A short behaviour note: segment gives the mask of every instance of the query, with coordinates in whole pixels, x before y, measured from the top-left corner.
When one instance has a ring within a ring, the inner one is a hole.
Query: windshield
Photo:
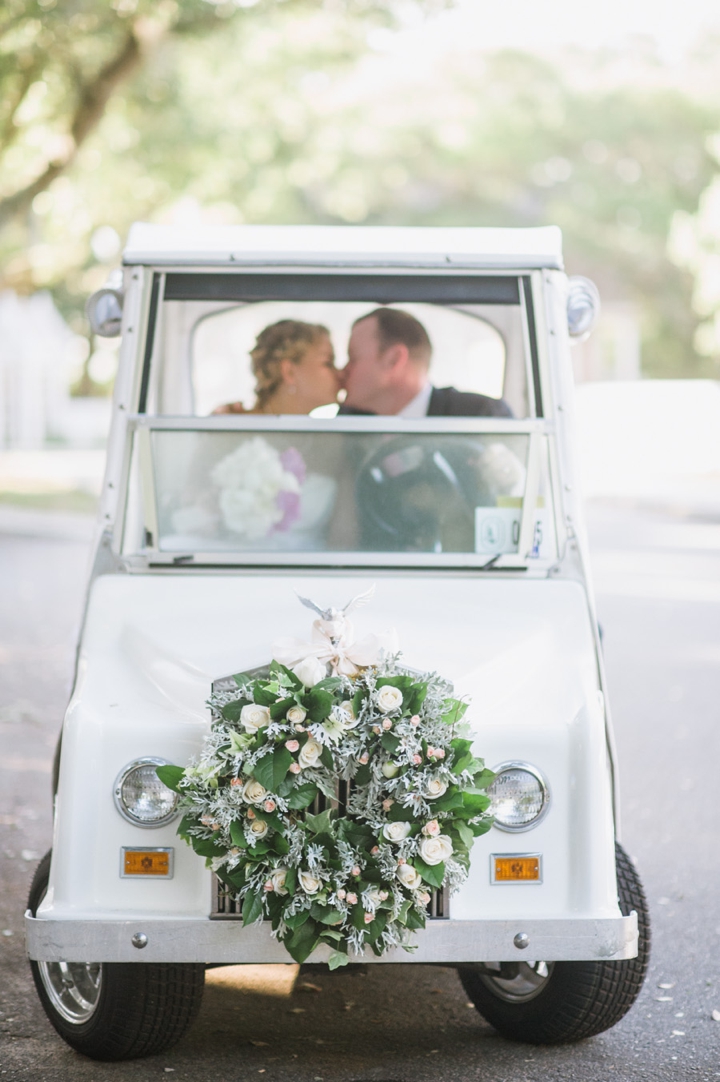
[[[232,554],[242,562],[348,562],[393,562],[406,563],[423,554],[448,557],[463,556],[463,564],[482,565],[495,556],[521,554],[541,561],[555,557],[555,539],[549,504],[546,439],[539,431],[513,432],[470,430],[470,422],[435,422],[435,431],[406,431],[397,423],[384,422],[382,430],[366,430],[380,422],[357,419],[331,422],[331,429],[312,419],[272,427],[258,419],[202,421],[193,429],[150,423],[138,431],[136,472],[143,490],[144,519],[129,527],[125,551],[151,548],[157,554],[183,554],[220,560]]]
[[[156,415],[205,417],[220,413],[289,414],[328,418],[339,414],[399,416],[414,419],[437,416],[479,416],[523,419],[540,415],[531,292],[527,276],[455,273],[351,273],[338,271],[332,274],[312,272],[156,273],[153,278],[139,412]]]

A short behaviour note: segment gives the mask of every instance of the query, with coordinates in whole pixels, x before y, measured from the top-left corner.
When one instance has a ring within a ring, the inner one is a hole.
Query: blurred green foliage
[[[526,226],[556,222],[564,230],[567,269],[595,277],[605,298],[635,300],[642,314],[644,372],[656,376],[716,375],[718,357],[696,351],[692,269],[668,257],[668,236],[677,213],[692,216],[718,168],[707,139],[720,125],[718,98],[669,76],[654,57],[641,50],[620,73],[617,53],[575,54],[568,64],[519,53],[463,53],[415,71],[405,56],[385,52],[391,30],[408,10],[372,0],[264,0],[212,5],[202,0],[115,0],[114,6],[90,0],[5,0],[0,17],[0,88],[3,100],[0,158],[0,256],[5,257],[4,284],[26,291],[48,285],[77,330],[83,330],[82,303],[116,261],[112,229],[122,237],[134,219],[246,222],[326,222]],[[137,53],[81,139],[69,139],[98,79],[128,48],[129,36],[137,39]],[[57,172],[28,197],[21,194],[57,165]],[[703,63],[710,72],[719,50],[707,50]]]

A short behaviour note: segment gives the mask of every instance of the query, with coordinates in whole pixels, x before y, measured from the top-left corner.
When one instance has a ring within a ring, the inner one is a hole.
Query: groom
[[[512,413],[505,401],[474,393],[457,391],[454,387],[435,388],[428,379],[432,350],[431,342],[423,325],[411,315],[398,309],[382,307],[362,316],[354,323],[348,344],[348,362],[341,374],[347,397],[339,412],[343,414],[383,414],[415,419],[427,416],[479,416],[512,417]]]

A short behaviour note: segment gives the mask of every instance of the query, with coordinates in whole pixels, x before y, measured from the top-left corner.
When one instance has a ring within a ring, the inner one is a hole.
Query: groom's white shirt
[[[430,400],[433,388],[431,383],[428,381],[421,390],[397,415],[407,419],[417,419],[427,416]]]

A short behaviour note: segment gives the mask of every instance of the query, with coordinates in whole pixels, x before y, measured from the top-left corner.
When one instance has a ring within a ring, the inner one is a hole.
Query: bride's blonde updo
[[[256,380],[256,408],[261,410],[282,385],[281,362],[286,359],[296,364],[301,363],[309,346],[313,345],[323,336],[329,336],[329,330],[323,325],[307,323],[291,319],[283,319],[264,328],[257,337],[255,346],[250,352],[252,363],[252,370]]]

